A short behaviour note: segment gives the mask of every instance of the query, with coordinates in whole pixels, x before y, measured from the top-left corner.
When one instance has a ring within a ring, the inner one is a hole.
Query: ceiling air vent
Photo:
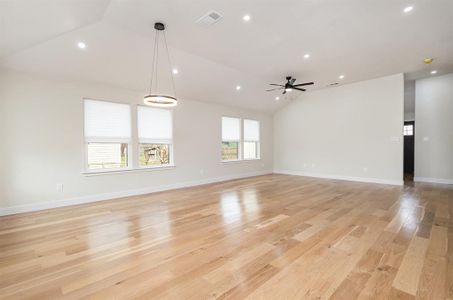
[[[213,10],[209,12],[196,21],[196,23],[203,25],[212,25],[219,21],[222,17],[219,13]]]

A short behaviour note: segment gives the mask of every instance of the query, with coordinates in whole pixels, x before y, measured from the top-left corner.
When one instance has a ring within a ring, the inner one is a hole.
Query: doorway
[[[404,177],[405,181],[413,182],[414,170],[414,149],[415,125],[415,121],[404,121],[404,127],[403,131],[404,135]]]

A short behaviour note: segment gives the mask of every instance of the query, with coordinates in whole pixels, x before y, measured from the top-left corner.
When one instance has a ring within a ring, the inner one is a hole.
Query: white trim
[[[274,173],[279,174],[293,175],[300,176],[312,177],[330,179],[341,180],[352,181],[372,183],[385,184],[402,186],[404,182],[403,179],[399,180],[391,180],[375,178],[356,177],[352,176],[346,176],[334,175],[314,173],[301,171],[285,170],[274,170]]]
[[[167,165],[148,166],[135,168],[111,169],[94,169],[86,171],[81,172],[82,175],[87,176],[111,175],[115,174],[132,173],[147,171],[162,170],[169,169],[173,169],[177,166],[169,164]]]
[[[16,214],[21,213],[68,206],[107,200],[125,197],[140,195],[163,191],[201,185],[231,180],[264,175],[272,173],[271,169],[266,171],[260,171],[220,177],[203,179],[153,187],[122,191],[91,195],[77,197],[36,204],[31,204],[21,205],[3,208],[0,208],[0,216]]]
[[[414,177],[414,181],[417,182],[437,183],[440,184],[453,184],[453,179],[441,179],[437,178],[419,177]]]
[[[241,162],[244,160],[238,159],[234,159],[230,160],[221,160],[221,163],[232,163],[237,162]]]
[[[249,159],[233,160],[222,160],[221,163],[224,164],[237,163],[246,162],[259,161],[263,159],[259,158],[251,158],[253,159]]]

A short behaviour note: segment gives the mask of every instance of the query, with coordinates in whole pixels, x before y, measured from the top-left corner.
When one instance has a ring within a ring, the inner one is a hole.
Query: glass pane
[[[404,137],[405,136],[413,136],[414,134],[414,125],[410,124],[411,125],[404,125],[403,130]]]
[[[139,144],[139,167],[153,166],[168,165],[170,162],[169,158],[170,158],[170,144]]]
[[[222,160],[238,160],[239,158],[239,143],[237,142],[222,142]]]
[[[128,165],[128,144],[124,143],[88,143],[87,148],[87,155],[88,169],[101,169],[122,168],[126,168]]]
[[[257,154],[258,154],[257,148],[258,148],[257,142],[244,142],[244,159],[254,159],[258,158]]]

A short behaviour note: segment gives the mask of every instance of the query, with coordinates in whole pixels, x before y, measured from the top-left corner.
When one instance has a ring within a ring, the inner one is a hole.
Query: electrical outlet
[[[201,174],[199,175],[203,175],[204,173],[204,169],[200,169],[199,173]]]
[[[366,174],[368,171],[368,167],[364,167],[363,170]]]
[[[57,193],[58,191],[59,193],[63,192],[63,184],[62,183],[58,183],[56,186]]]

